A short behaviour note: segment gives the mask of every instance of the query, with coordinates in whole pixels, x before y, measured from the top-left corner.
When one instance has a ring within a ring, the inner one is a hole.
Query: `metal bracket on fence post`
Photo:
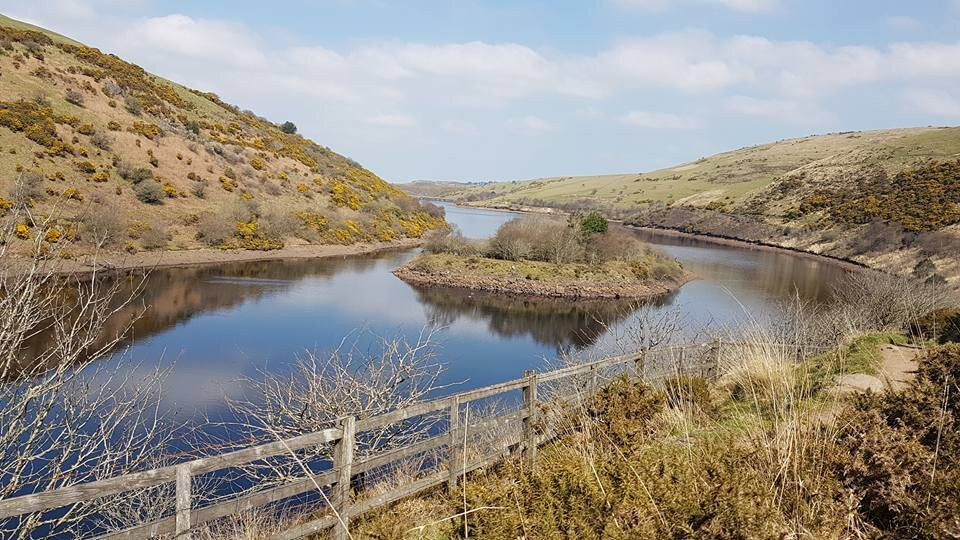
[[[334,466],[337,471],[337,481],[333,488],[331,501],[341,521],[335,525],[332,536],[334,540],[346,540],[350,538],[349,532],[350,506],[351,500],[350,491],[355,445],[356,419],[352,416],[348,416],[341,419],[342,438],[336,443],[334,450]]]
[[[175,535],[178,540],[190,540],[191,536],[189,530],[191,526],[192,487],[191,489],[192,477],[189,465],[184,464],[176,467],[176,512]]]
[[[459,396],[454,396],[449,411],[449,430],[448,453],[449,471],[448,484],[448,488],[451,492],[456,488],[458,480],[458,464],[462,459],[462,455],[460,448],[459,409],[460,405]]]
[[[537,395],[537,384],[536,371],[528,370],[523,373],[528,382],[523,389],[523,404],[527,414],[522,424],[523,456],[525,463],[532,467],[536,461],[537,445],[537,437],[535,431],[535,422]]]

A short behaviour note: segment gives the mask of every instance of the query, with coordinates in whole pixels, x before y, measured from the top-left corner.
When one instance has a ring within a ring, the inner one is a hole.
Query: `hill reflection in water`
[[[528,336],[541,345],[563,349],[571,347],[584,348],[593,345],[611,327],[627,318],[643,305],[662,307],[670,304],[675,293],[660,296],[645,301],[629,300],[578,300],[547,298],[525,297],[443,287],[413,286],[431,324],[438,326],[451,326],[461,317],[483,321],[490,332],[509,338]]]

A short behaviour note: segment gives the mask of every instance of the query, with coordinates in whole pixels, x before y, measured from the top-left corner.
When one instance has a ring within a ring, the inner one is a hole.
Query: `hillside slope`
[[[55,248],[63,257],[90,251],[101,242],[109,249],[133,251],[210,247],[248,249],[274,249],[293,244],[380,242],[419,236],[426,230],[443,224],[442,210],[422,205],[355,162],[296,134],[293,124],[281,126],[221,101],[216,95],[189,89],[145,72],[142,68],[42,29],[0,16],[0,211],[4,213],[4,225],[15,233],[14,251]]]
[[[810,136],[739,149],[653,172],[583,177],[563,177],[465,186],[448,196],[463,203],[502,208],[549,207],[563,209],[597,209],[639,225],[670,228],[688,232],[745,239],[853,259],[870,265],[935,280],[946,278],[956,285],[960,282],[960,189],[960,127],[895,129]]]
[[[654,202],[703,205],[713,202],[726,205],[735,205],[758,193],[779,179],[804,174],[826,179],[856,168],[876,166],[892,173],[934,159],[960,159],[960,128],[909,128],[812,136],[737,149],[676,166],[650,172],[592,176],[555,177],[516,182],[502,182],[465,187],[456,196],[469,200],[485,200],[492,204],[515,204],[544,205],[569,203],[577,200],[614,209],[630,208]]]

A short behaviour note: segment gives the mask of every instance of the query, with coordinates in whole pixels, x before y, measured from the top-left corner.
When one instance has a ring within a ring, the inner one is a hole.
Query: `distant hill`
[[[413,181],[408,183],[397,184],[398,188],[412,196],[418,197],[437,198],[446,198],[477,185],[472,183],[462,182],[440,181]]]
[[[912,272],[917,264],[920,276],[936,280],[945,275],[957,284],[960,271],[955,253],[960,253],[960,165],[960,127],[927,127],[817,135],[743,148],[656,171],[596,176],[571,176],[484,184],[446,192],[444,196],[462,203],[503,208],[546,207],[568,210],[597,209],[637,224],[763,242],[838,256],[902,272]]]
[[[287,244],[372,242],[420,236],[425,230],[443,224],[442,214],[422,205],[355,162],[297,134],[293,124],[280,125],[226,103],[213,94],[190,89],[145,72],[142,68],[54,33],[0,15],[0,208],[7,226],[21,239],[14,249],[26,250],[40,234],[68,254],[90,251],[96,241],[104,240],[109,250],[185,249],[202,246],[272,250]]]

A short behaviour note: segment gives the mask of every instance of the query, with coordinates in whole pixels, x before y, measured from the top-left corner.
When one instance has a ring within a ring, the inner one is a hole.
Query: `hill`
[[[469,186],[447,196],[462,203],[502,208],[550,207],[565,210],[597,209],[637,225],[670,228],[692,233],[730,237],[833,255],[900,272],[916,272],[923,277],[938,280],[944,276],[956,284],[960,271],[954,254],[960,251],[960,167],[953,164],[960,159],[960,127],[895,129],[810,136],[743,148],[652,172],[580,177],[560,177]]]
[[[435,198],[447,198],[473,186],[479,185],[465,182],[441,181],[429,181],[419,180],[396,185],[398,188],[412,196],[416,197]]]
[[[350,159],[297,134],[293,123],[279,125],[229,104],[213,94],[191,89],[150,74],[137,66],[54,33],[0,15],[0,205],[6,229],[14,232],[13,252],[22,252],[39,246],[67,257],[92,250],[100,242],[110,250],[179,250],[205,247],[236,249],[276,249],[286,245],[379,242],[419,237],[425,230],[443,224],[442,211],[413,199]]]

